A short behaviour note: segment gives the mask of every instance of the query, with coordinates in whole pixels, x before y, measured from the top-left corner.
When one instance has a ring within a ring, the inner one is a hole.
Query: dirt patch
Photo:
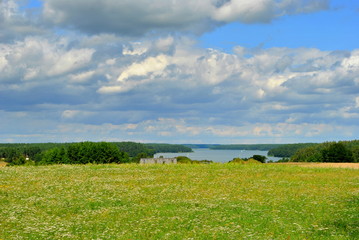
[[[278,164],[289,165],[293,165],[305,167],[317,167],[334,168],[350,168],[359,169],[359,163],[304,163],[291,162],[287,163],[275,163]]]
[[[8,164],[6,162],[2,161],[0,161],[0,168],[3,167],[4,167]]]

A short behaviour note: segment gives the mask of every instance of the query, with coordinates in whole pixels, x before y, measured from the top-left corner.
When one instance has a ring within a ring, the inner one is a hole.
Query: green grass
[[[354,169],[312,168],[266,164],[250,165],[220,164],[200,165],[127,165],[48,166],[34,167],[10,167],[0,168],[0,239],[156,239],[359,239],[359,171]]]

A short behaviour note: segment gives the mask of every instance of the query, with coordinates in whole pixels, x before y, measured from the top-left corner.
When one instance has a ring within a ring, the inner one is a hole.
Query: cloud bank
[[[359,132],[359,50],[345,51],[324,51],[314,48],[292,48],[281,47],[265,49],[235,46],[231,52],[200,47],[194,37],[182,33],[187,31],[199,33],[229,22],[238,21],[244,23],[266,23],[281,16],[319,11],[328,8],[328,1],[274,1],[269,0],[247,1],[138,1],[79,1],[44,0],[42,10],[32,14],[28,10],[24,11],[16,1],[4,0],[0,3],[0,24],[2,28],[0,46],[0,142],[82,141],[86,140],[168,142],[199,142],[242,143],[320,141],[355,138]],[[153,31],[161,32],[153,35]]]
[[[46,19],[54,24],[77,29],[89,33],[110,33],[126,35],[141,35],[153,31],[188,31],[197,33],[201,33],[209,30],[216,26],[226,23],[236,21],[247,23],[267,23],[280,16],[302,13],[307,13],[327,9],[329,4],[327,0],[314,0],[310,1],[296,0],[207,0],[195,1],[187,0],[177,1],[157,0],[153,1],[145,0],[132,1],[126,0],[121,1],[113,0],[100,1],[92,0],[79,0],[70,2],[66,0],[44,0],[45,4],[43,14]]]

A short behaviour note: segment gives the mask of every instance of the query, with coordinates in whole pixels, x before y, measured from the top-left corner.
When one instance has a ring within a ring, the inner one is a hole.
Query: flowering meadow
[[[138,239],[359,239],[359,169],[311,168],[270,164],[241,165],[231,164],[166,165],[110,164],[108,165],[67,165],[4,167],[0,168],[0,239]]]

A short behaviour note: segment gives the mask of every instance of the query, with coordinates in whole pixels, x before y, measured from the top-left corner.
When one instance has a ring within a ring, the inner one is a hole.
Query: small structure
[[[140,160],[140,164],[177,164],[177,159],[175,158],[141,158]]]

